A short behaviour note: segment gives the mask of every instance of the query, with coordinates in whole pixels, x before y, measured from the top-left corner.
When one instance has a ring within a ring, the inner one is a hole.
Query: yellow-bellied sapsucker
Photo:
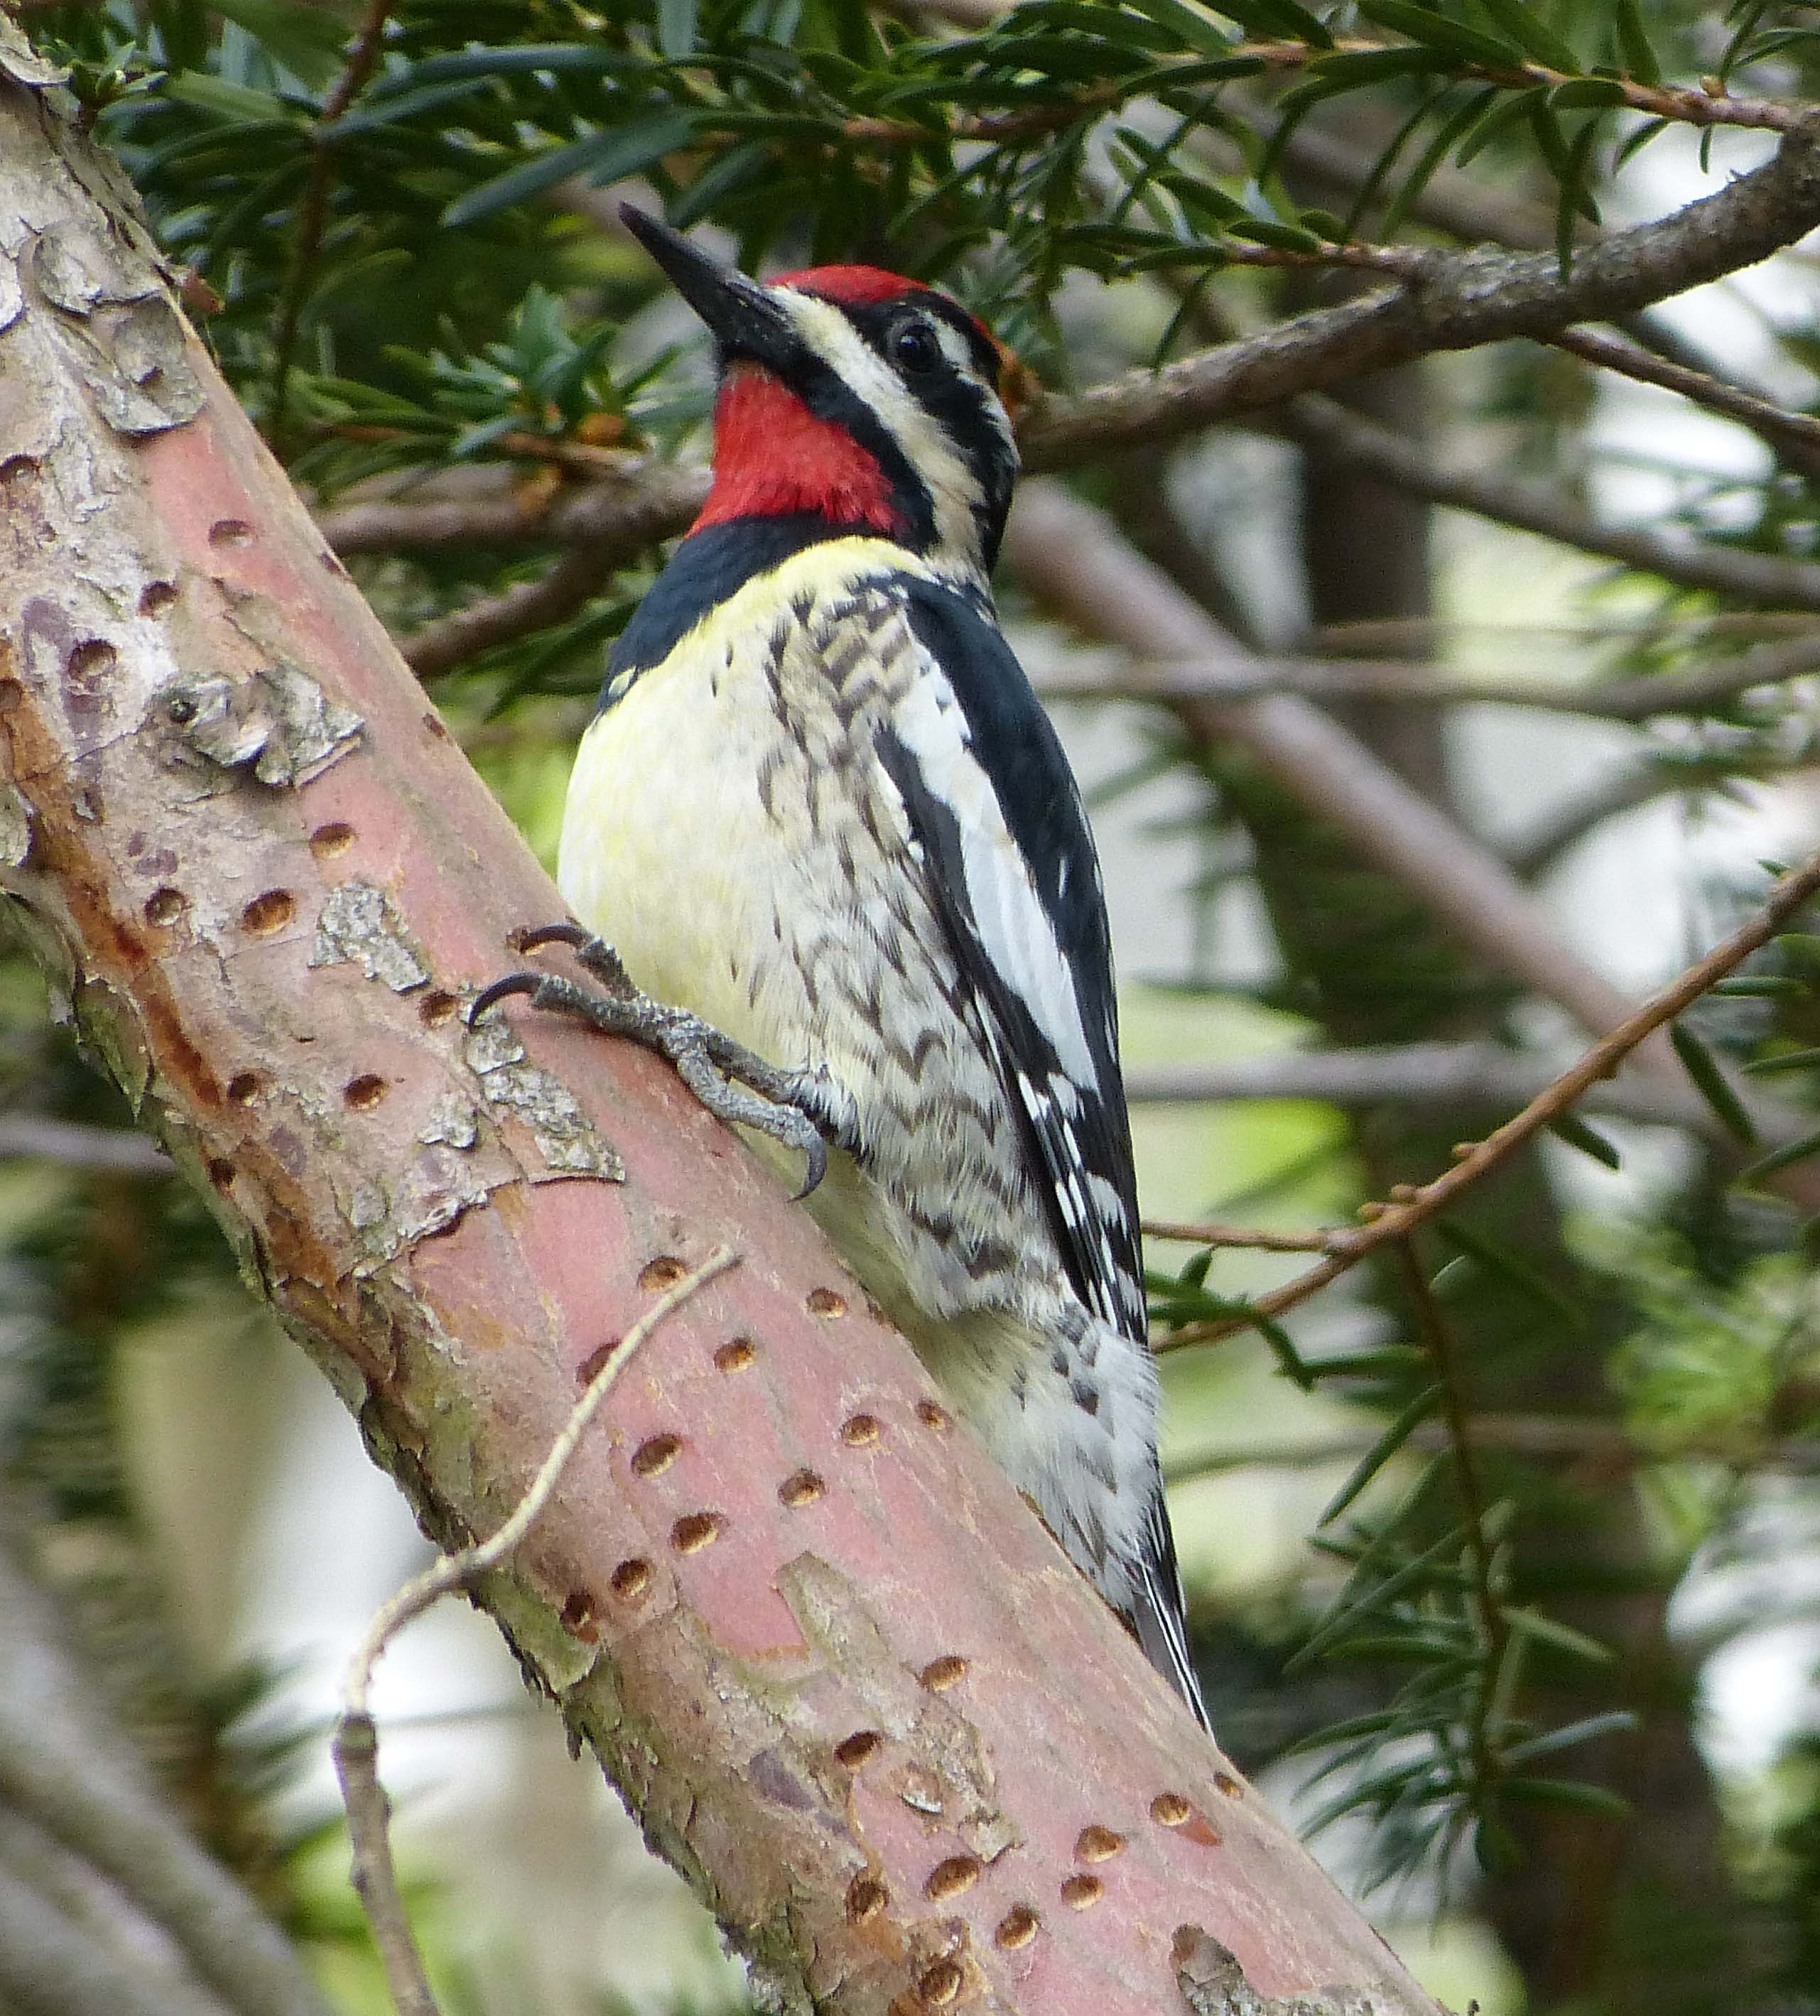
[[[1103,886],[1080,797],[1054,733],[997,625],[987,583],[1019,464],[1003,395],[1015,362],[975,319],[939,293],[869,266],[824,266],[760,283],[719,267],[669,228],[630,211],[626,221],[717,339],[722,366],[709,500],[613,650],[599,712],[582,743],[568,797],[558,879],[585,932],[556,927],[606,985],[600,993],[552,977],[514,976],[484,998],[514,991],[661,1049],[716,1112],[809,1157],[808,1207],[1004,1468],[1203,1722],[1156,1453],[1155,1399]]]

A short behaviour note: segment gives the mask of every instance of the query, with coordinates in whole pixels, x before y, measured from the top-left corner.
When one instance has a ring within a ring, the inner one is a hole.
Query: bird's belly
[[[800,1063],[789,1043],[790,1007],[764,985],[757,949],[782,908],[791,869],[776,827],[759,803],[737,700],[707,693],[708,680],[686,663],[647,675],[583,737],[568,790],[557,873],[563,895],[581,922],[615,946],[636,984],[655,999],[690,1010],[779,1064]]]
[[[762,675],[740,677],[720,648],[676,655],[597,718],[582,741],[570,788],[558,870],[562,893],[581,921],[616,947],[632,981],[654,999],[690,1010],[777,1065],[826,1071],[854,1103],[860,1162],[839,1154],[810,1208],[863,1284],[920,1345],[932,1334],[925,1319],[1004,1303],[1032,1262],[1053,1265],[1049,1234],[1025,1169],[1014,1115],[953,983],[939,923],[906,861],[901,808],[872,755],[870,732],[811,722],[780,729]]]

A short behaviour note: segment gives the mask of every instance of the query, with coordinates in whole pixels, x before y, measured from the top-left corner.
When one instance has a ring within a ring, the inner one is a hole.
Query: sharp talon
[[[517,950],[527,954],[554,943],[564,944],[578,951],[592,941],[594,935],[578,923],[564,921],[528,930],[517,936]]]
[[[533,973],[519,973],[508,975],[484,989],[470,1004],[467,1019],[471,1028],[485,1013],[503,999],[514,995],[532,995],[543,982],[543,977]]]
[[[802,1203],[816,1190],[826,1175],[828,1163],[827,1148],[819,1132],[813,1132],[805,1144],[805,1172],[802,1186],[791,1201]]]

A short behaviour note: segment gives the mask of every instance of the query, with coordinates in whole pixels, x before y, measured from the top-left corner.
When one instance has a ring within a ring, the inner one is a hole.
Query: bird
[[[611,650],[598,710],[580,743],[566,798],[557,880],[575,920],[520,935],[522,949],[571,945],[591,982],[535,970],[507,976],[478,998],[476,1014],[510,992],[660,1050],[700,1100],[781,1165],[805,1157],[802,1198],[867,1293],[906,1335],[938,1384],[1205,1728],[1157,1449],[1158,1384],[1151,1349],[1103,879],[1080,794],[1058,737],[997,622],[989,582],[1020,463],[1011,416],[1024,367],[970,312],[936,290],[867,265],[826,265],[759,280],[715,261],[670,226],[627,205],[625,225],[712,334],[719,352],[712,481],[705,505]]]

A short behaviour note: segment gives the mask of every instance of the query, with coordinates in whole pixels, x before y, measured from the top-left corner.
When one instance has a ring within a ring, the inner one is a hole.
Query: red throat
[[[737,362],[728,371],[715,408],[714,475],[709,495],[693,530],[737,517],[814,513],[831,521],[891,536],[902,531],[903,522],[878,461],[844,428],[816,416],[781,380],[751,363]]]

